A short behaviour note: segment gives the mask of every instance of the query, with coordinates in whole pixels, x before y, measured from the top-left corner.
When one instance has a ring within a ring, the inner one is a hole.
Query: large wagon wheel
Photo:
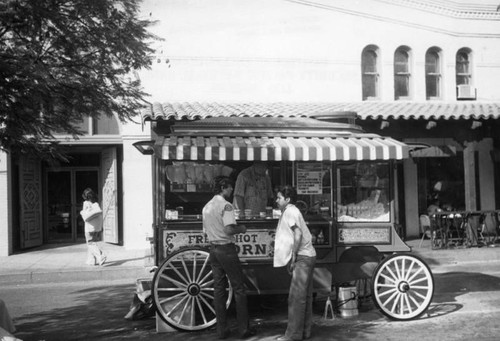
[[[216,323],[214,304],[213,276],[209,261],[209,253],[201,248],[187,248],[178,251],[169,256],[159,267],[154,276],[152,286],[152,296],[159,315],[169,325],[179,330],[188,331],[196,331],[208,328]],[[230,306],[232,295],[232,289],[230,284],[226,306]]]
[[[417,256],[405,254],[394,254],[383,260],[379,263],[372,276],[372,298],[377,308],[385,315],[392,319],[399,320],[409,320],[420,316],[426,311],[432,300],[434,289],[434,281],[433,276],[428,266]]]

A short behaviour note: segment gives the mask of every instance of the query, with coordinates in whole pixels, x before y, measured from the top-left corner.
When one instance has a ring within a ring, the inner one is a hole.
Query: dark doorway
[[[99,170],[96,168],[61,168],[57,169],[48,169],[46,173],[46,178],[47,198],[45,207],[46,227],[46,242],[71,242],[84,241],[84,223],[79,213],[82,209],[83,201],[81,195],[84,189],[90,187],[99,193]]]

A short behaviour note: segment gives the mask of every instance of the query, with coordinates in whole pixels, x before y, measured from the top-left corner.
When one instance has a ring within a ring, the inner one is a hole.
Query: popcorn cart
[[[269,175],[275,188],[285,184],[292,184],[298,191],[297,207],[301,210],[312,234],[318,260],[314,273],[314,291],[330,293],[336,285],[362,278],[371,278],[371,295],[376,306],[389,318],[400,320],[416,318],[425,312],[432,299],[434,288],[433,276],[428,266],[419,258],[409,253],[410,249],[400,238],[398,230],[401,190],[398,186],[402,160],[408,157],[408,146],[391,138],[364,133],[354,123],[356,113],[345,113],[328,119],[268,117],[218,117],[189,122],[158,120],[152,123],[153,141],[142,141],[134,144],[140,151],[153,156],[154,242],[157,269],[152,282],[152,293],[159,317],[172,327],[186,331],[203,330],[216,322],[213,304],[213,280],[209,261],[208,242],[202,230],[201,212],[203,207],[213,196],[211,182],[217,174],[233,177],[256,161],[266,161]],[[278,209],[239,219],[237,223],[246,225],[248,232],[235,236],[250,295],[288,293],[290,278],[285,269],[272,267],[274,237],[279,215]],[[232,302],[232,289],[228,287],[227,307]]]

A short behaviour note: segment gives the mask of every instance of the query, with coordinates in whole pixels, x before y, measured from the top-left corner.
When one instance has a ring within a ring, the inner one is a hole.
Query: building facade
[[[66,136],[58,136],[72,157],[69,163],[50,165],[5,153],[0,155],[0,256],[46,243],[83,241],[81,220],[78,216],[81,190],[86,187],[96,187],[108,214],[105,227],[105,240],[129,248],[141,248],[147,246],[146,235],[151,235],[152,209],[152,163],[133,147],[134,142],[151,139],[149,118],[189,121],[219,116],[281,116],[310,117],[310,112],[298,110],[305,102],[324,109],[323,115],[339,111],[356,111],[359,117],[357,122],[365,131],[392,137],[416,146],[411,159],[405,160],[398,178],[404,185],[403,215],[399,218],[405,237],[419,236],[419,217],[430,200],[438,195],[442,203],[457,209],[476,210],[496,209],[500,203],[498,169],[500,140],[496,134],[500,109],[500,16],[497,0],[468,1],[400,0],[289,0],[216,0],[208,2],[200,0],[144,0],[143,15],[159,22],[151,30],[165,40],[157,43],[152,69],[138,74],[153,104],[142,113],[145,122],[124,123],[111,119],[88,123],[88,134],[76,141]],[[280,111],[280,103],[286,103],[290,111]]]
[[[357,123],[367,131],[396,138],[416,147],[411,159],[404,162],[400,177],[405,189],[400,195],[404,197],[404,213],[400,218],[405,237],[419,236],[419,218],[433,199],[439,199],[444,208],[459,210],[492,210],[498,207],[498,140],[496,134],[500,109],[499,77],[500,73],[500,14],[495,1],[394,1],[390,0],[340,1],[214,1],[207,5],[200,1],[191,1],[188,6],[181,1],[147,1],[144,10],[160,23],[154,30],[167,40],[158,48],[153,71],[141,73],[141,79],[153,95],[153,105],[144,114],[145,119],[194,120],[217,116],[282,116],[311,117],[318,112],[296,112],[305,103],[324,104],[324,114],[339,111],[356,111],[359,116]],[[279,103],[298,104],[292,111],[281,111]]]
[[[90,119],[82,123],[82,128],[87,133],[77,140],[69,136],[57,136],[68,155],[68,161],[48,163],[36,158],[5,153],[1,153],[0,193],[0,214],[2,221],[0,227],[1,240],[0,255],[7,256],[17,251],[25,250],[45,244],[60,243],[68,244],[84,242],[84,224],[79,213],[82,208],[82,191],[88,187],[93,188],[98,194],[104,214],[104,241],[130,248],[145,248],[148,244],[146,236],[151,228],[142,217],[142,212],[151,212],[151,165],[141,157],[132,144],[147,137],[148,133],[144,132],[140,123],[121,124],[115,117],[102,117],[98,120]]]

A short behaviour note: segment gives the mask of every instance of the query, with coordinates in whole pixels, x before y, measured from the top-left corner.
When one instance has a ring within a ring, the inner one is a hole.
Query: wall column
[[[495,184],[494,171],[494,164],[490,152],[494,150],[493,144],[493,140],[490,138],[486,138],[480,142],[478,146],[479,148],[479,184],[480,188],[479,192],[480,198],[480,210],[495,210],[495,189],[494,182]]]
[[[477,192],[476,194],[475,176],[476,178],[475,169],[475,159],[474,155],[476,142],[472,142],[470,143],[466,143],[463,153],[464,174],[465,200],[465,210],[469,211],[473,211],[477,210],[476,199]]]
[[[153,236],[152,223],[153,225],[152,190],[152,176],[151,155],[142,155],[133,145],[133,143],[140,140],[136,137],[124,136],[123,147],[123,164],[122,168],[123,180],[123,246],[127,249],[147,249],[150,245],[146,238],[148,236]],[[142,138],[143,141],[148,138]]]
[[[11,156],[0,149],[0,256],[9,256],[12,252],[13,247],[12,238],[12,207],[11,203],[12,199],[11,194]]]
[[[420,232],[419,223],[418,198],[418,177],[417,166],[413,159],[409,158],[404,160],[403,164],[404,170],[404,189],[405,211],[406,235],[408,237],[418,237]]]

